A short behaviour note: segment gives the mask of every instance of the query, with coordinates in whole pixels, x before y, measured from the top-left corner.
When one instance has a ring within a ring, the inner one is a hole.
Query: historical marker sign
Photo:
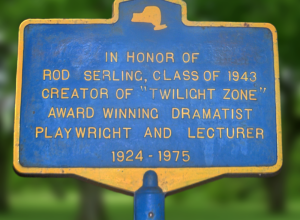
[[[271,24],[251,23],[202,22],[189,22],[186,17],[186,6],[182,1],[142,0],[115,1],[113,19],[32,19],[24,21],[20,28],[17,81],[14,158],[14,166],[18,172],[28,174],[75,174],[114,187],[133,192],[141,186],[143,173],[151,168],[159,174],[159,185],[166,193],[223,174],[262,174],[273,173],[280,169],[282,162],[279,82],[277,40],[276,29]]]

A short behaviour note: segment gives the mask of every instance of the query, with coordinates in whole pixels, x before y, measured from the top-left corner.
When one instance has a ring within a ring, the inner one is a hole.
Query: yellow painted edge
[[[166,192],[173,191],[215,177],[225,174],[266,174],[278,172],[282,165],[282,146],[281,123],[280,97],[279,76],[279,64],[277,38],[277,33],[275,28],[272,24],[264,23],[224,22],[196,22],[187,20],[187,10],[186,3],[180,0],[165,0],[169,2],[181,5],[182,9],[182,21],[186,26],[227,27],[248,27],[267,28],[272,32],[273,38],[274,61],[275,81],[276,116],[277,132],[277,145],[278,155],[276,164],[269,167],[230,167],[208,168],[32,168],[22,167],[19,161],[19,147],[20,125],[21,92],[22,88],[23,49],[24,47],[24,30],[27,25],[32,24],[114,24],[119,18],[119,4],[128,0],[115,0],[113,7],[113,15],[111,19],[28,19],[21,23],[19,31],[19,37],[17,69],[16,91],[15,110],[13,164],[17,172],[27,174],[73,174],[107,185],[134,193],[142,184],[143,174],[150,169],[156,171],[159,177],[159,186]]]

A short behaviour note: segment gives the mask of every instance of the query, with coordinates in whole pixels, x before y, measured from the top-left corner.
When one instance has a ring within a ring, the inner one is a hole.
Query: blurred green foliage
[[[284,163],[283,169],[278,176],[266,179],[254,178],[239,178],[233,179],[225,178],[167,197],[166,202],[166,219],[218,219],[222,218],[239,219],[300,219],[300,130],[300,80],[298,54],[300,47],[298,36],[300,36],[300,0],[187,0],[188,12],[188,19],[198,21],[269,22],[277,28],[279,45],[281,88],[283,131]],[[23,178],[16,175],[12,168],[13,111],[14,107],[15,77],[17,57],[18,28],[21,22],[28,18],[111,18],[113,0],[0,0],[0,141],[1,145],[0,154],[1,179],[0,184],[0,219],[65,219],[133,219],[133,201],[131,197],[95,187],[87,183],[80,183],[76,179],[51,178]]]

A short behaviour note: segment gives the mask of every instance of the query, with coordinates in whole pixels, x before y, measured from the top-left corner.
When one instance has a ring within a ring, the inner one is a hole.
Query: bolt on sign
[[[274,173],[279,170],[282,163],[281,124],[277,35],[275,28],[268,23],[196,22],[187,20],[187,5],[181,0],[135,0],[131,1],[115,0],[112,19],[30,19],[23,22],[20,27],[19,37],[14,144],[14,168],[18,173],[34,175],[72,175],[82,177],[130,193],[141,187],[143,175],[147,170],[154,170],[158,176],[158,183],[165,194],[215,177],[238,174],[259,175]]]

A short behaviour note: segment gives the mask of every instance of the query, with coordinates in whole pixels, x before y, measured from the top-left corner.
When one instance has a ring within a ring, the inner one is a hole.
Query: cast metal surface
[[[137,220],[164,220],[165,218],[165,195],[159,187],[158,184],[157,174],[153,171],[147,171],[144,176],[143,181],[143,185],[140,189],[135,192],[134,199],[134,219]]]
[[[14,137],[14,166],[17,172],[30,175],[76,175],[132,194],[142,186],[142,177],[147,170],[152,169],[158,176],[158,184],[164,193],[174,191],[209,179],[227,174],[269,174],[278,171],[282,164],[281,127],[278,54],[276,29],[269,23],[199,22],[188,21],[186,16],[187,10],[184,2],[177,0],[137,0],[131,1],[115,0],[112,19],[30,19],[23,22],[20,27],[19,38]],[[154,119],[121,117],[113,112],[110,119],[104,117],[103,108],[108,109],[158,109],[158,119],[154,110]],[[66,80],[56,80],[42,77],[45,70],[50,72],[67,70],[71,76]],[[137,55],[142,52],[147,58],[147,52],[159,58],[153,62],[139,62]],[[116,89],[131,89],[127,98],[120,99],[116,98]],[[228,76],[235,71],[240,72],[240,79],[245,71],[249,79],[236,81]],[[121,70],[135,73],[136,80],[122,80]],[[252,109],[250,118],[244,110],[242,119],[236,117],[237,109]],[[75,131],[80,128],[94,128],[83,137]],[[237,92],[241,93],[247,91],[248,100],[236,98]],[[229,108],[226,119],[224,112],[219,116],[215,109]],[[66,109],[66,117],[58,117],[57,109]],[[78,117],[77,107],[85,109],[84,118]],[[257,129],[264,129],[264,136],[251,133]],[[59,91],[60,96],[51,95],[51,87]],[[135,61],[126,57],[128,53],[135,52]],[[203,109],[211,111],[209,118],[204,118]],[[110,52],[118,54],[118,62],[111,58]],[[105,94],[100,97],[101,89],[108,89],[108,99]],[[250,101],[249,90],[255,90],[255,97]],[[120,129],[122,133],[120,139],[118,133],[113,134],[113,128]],[[173,53],[174,63],[171,58],[166,62],[167,53]],[[184,62],[183,57],[186,52],[190,57],[189,62]],[[89,81],[84,78],[87,70],[93,80]],[[111,72],[110,78],[103,75],[103,69]],[[87,107],[94,108],[94,116],[90,118],[90,113]],[[161,98],[163,92],[170,93],[169,98]],[[85,99],[80,88],[87,89]],[[155,132],[154,128],[161,128],[160,136]],[[228,95],[224,89],[228,89],[234,92]],[[239,133],[238,128],[244,128],[244,133]],[[118,152],[123,152],[124,158],[118,156]],[[206,71],[212,73],[210,81]],[[76,87],[79,98],[73,93]],[[125,128],[130,128],[127,138]],[[214,80],[213,71],[219,76]],[[224,128],[221,136],[218,130]],[[105,55],[107,51],[109,55],[107,61]],[[164,55],[164,62],[159,61]],[[253,128],[249,133],[246,128]],[[142,157],[137,156],[142,150]],[[235,113],[232,119],[231,110]],[[203,89],[207,90],[203,97]],[[146,132],[149,127],[151,134]],[[73,117],[70,108],[74,110]],[[193,76],[192,71],[198,72]]]

